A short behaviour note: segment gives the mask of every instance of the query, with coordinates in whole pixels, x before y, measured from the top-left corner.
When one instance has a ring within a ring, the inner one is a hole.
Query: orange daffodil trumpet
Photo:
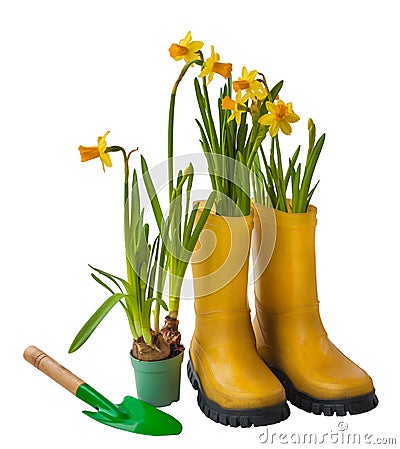
[[[107,146],[106,139],[110,131],[108,131],[101,137],[100,135],[98,138],[98,145],[90,147],[79,146],[78,150],[79,149],[81,157],[81,161],[84,162],[97,158],[100,158],[104,172],[105,170],[105,166],[109,167],[113,166],[112,165],[111,159],[108,153],[106,153]]]
[[[221,106],[223,110],[232,110],[232,113],[228,119],[228,122],[235,119],[237,124],[240,125],[241,119],[241,114],[248,111],[248,109],[241,96],[241,92],[239,91],[236,96],[236,101],[232,99],[228,96],[224,97],[222,100]]]
[[[296,122],[301,119],[298,115],[293,112],[292,107],[292,102],[285,103],[281,100],[279,100],[275,103],[267,101],[265,106],[270,113],[261,116],[258,121],[262,125],[269,126],[269,132],[272,137],[276,136],[279,130],[280,130],[287,135],[291,134],[292,130],[290,123]]]
[[[189,30],[184,39],[180,39],[179,44],[174,43],[170,46],[169,51],[171,57],[177,61],[184,59],[185,62],[187,63],[199,58],[198,53],[204,45],[202,41],[192,41],[192,36]]]
[[[178,61],[183,59],[186,63],[199,59],[204,60],[200,52],[200,51],[204,44],[200,41],[192,41],[192,36],[190,31],[188,31],[184,39],[180,39],[179,44],[174,43],[170,46],[169,51],[170,55],[174,60]],[[215,53],[214,46],[211,46],[211,55],[203,64],[203,68],[198,77],[204,77],[208,76],[208,80],[207,85],[211,82],[215,73],[219,74],[225,78],[229,78],[232,70],[232,63],[221,63],[219,54]]]
[[[257,70],[247,71],[246,67],[242,67],[242,76],[238,80],[233,82],[233,89],[238,92],[244,89],[245,93],[242,99],[244,103],[248,98],[255,102],[257,99],[262,100],[267,96],[267,91],[261,82],[255,79],[257,75]]]
[[[211,56],[206,60],[202,71],[200,72],[199,77],[203,77],[208,76],[208,80],[207,85],[211,82],[215,73],[219,74],[225,78],[229,78],[232,70],[232,63],[223,63],[219,62],[220,58],[219,54],[214,52],[214,46],[211,45]]]

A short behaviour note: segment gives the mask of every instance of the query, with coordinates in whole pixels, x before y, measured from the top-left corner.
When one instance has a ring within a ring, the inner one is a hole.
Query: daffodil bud
[[[308,120],[309,142],[309,151],[311,151],[314,147],[316,135],[316,128],[314,123],[312,119],[310,117]]]
[[[183,175],[184,173],[184,176],[190,175],[194,172],[192,163],[190,163],[184,170]]]
[[[253,123],[257,122],[260,116],[260,110],[256,102],[253,101],[250,106],[250,112],[252,119]]]

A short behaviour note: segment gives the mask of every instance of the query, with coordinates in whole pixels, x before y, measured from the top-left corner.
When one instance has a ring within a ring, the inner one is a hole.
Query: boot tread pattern
[[[187,374],[193,388],[198,391],[197,400],[199,407],[204,414],[213,421],[227,426],[247,428],[252,426],[263,426],[280,422],[289,417],[290,411],[287,403],[285,402],[269,407],[258,409],[228,409],[224,408],[207,398],[202,389],[200,381],[193,368],[191,360],[189,360],[187,367]]]
[[[378,404],[378,399],[374,391],[360,396],[344,399],[330,399],[328,400],[318,399],[296,390],[293,384],[285,373],[274,367],[268,366],[271,370],[284,386],[287,398],[293,405],[307,412],[319,415],[332,416],[336,413],[337,416],[346,416],[347,413],[353,415],[367,412],[375,408]]]

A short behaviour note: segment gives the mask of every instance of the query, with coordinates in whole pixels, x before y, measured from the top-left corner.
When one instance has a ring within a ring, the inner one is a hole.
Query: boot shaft
[[[250,319],[250,312],[247,295],[249,258],[253,223],[253,216],[241,217],[224,217],[211,213],[204,227],[192,258],[192,266],[196,316],[195,335],[197,339],[207,346],[221,345],[231,342],[233,338],[243,342],[251,342],[254,346],[254,335]]]
[[[310,205],[308,213],[287,213],[271,209],[264,206],[257,205],[254,222],[253,245],[255,256],[259,250],[260,254],[254,260],[255,284],[255,292],[256,300],[266,311],[277,312],[300,310],[318,305],[316,275],[315,247],[316,208]],[[274,248],[268,252],[265,248]]]
[[[253,226],[253,216],[239,217],[224,217],[211,213],[204,227],[192,257],[192,266],[195,300],[195,309],[197,314],[217,312],[227,312],[232,313],[248,310],[247,291],[250,246]]]

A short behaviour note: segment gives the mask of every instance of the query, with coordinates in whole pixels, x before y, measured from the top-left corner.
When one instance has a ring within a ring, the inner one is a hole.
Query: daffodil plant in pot
[[[151,200],[159,229],[154,240],[150,241],[150,227],[145,221],[140,193],[138,176],[136,170],[130,175],[129,160],[135,150],[128,153],[121,146],[106,146],[107,133],[98,139],[98,145],[93,147],[79,147],[82,162],[99,157],[103,166],[111,167],[110,153],[120,152],[123,156],[124,168],[124,223],[126,278],[114,275],[98,268],[92,267],[92,276],[110,295],[88,320],[77,334],[70,347],[69,352],[74,352],[84,344],[107,314],[117,303],[121,305],[126,315],[133,339],[131,354],[131,361],[134,368],[138,398],[157,406],[163,406],[179,399],[180,383],[180,369],[184,352],[177,320],[181,287],[184,274],[197,239],[210,210],[214,198],[210,197],[208,205],[204,209],[200,220],[195,225],[194,220],[197,211],[189,209],[189,200],[186,201],[186,207],[182,209],[182,189],[186,187],[187,198],[189,198],[194,174],[191,165],[184,172],[180,171],[173,189],[173,199],[167,218],[163,217],[161,208],[145,161],[142,157],[142,166],[146,187],[153,188]],[[163,300],[167,276],[169,276],[169,305]],[[164,325],[160,328],[160,312],[162,307],[168,313],[165,318]],[[178,236],[177,229],[182,232]],[[179,258],[175,251],[179,251]]]

